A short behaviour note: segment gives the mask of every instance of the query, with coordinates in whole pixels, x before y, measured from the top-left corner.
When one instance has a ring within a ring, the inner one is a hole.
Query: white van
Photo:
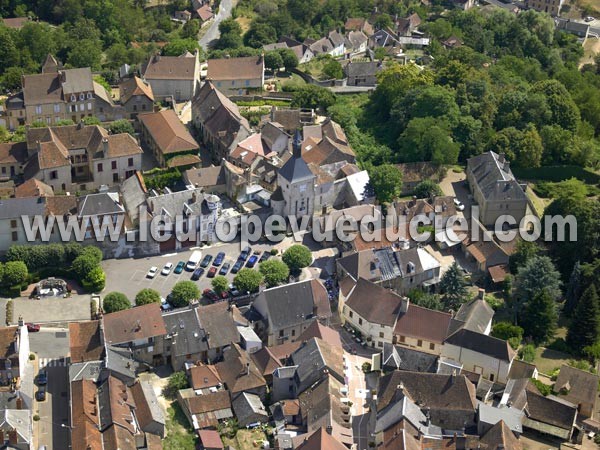
[[[189,271],[194,271],[200,262],[202,258],[202,252],[198,250],[197,250],[192,253],[186,265],[186,270]]]

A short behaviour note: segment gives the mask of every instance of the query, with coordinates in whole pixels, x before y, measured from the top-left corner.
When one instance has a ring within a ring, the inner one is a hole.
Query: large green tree
[[[276,259],[270,259],[259,264],[259,271],[263,274],[266,285],[270,288],[286,282],[287,282],[290,272],[289,268],[283,261]]]
[[[200,292],[195,282],[185,280],[187,281],[179,281],[173,286],[170,299],[170,303],[175,307],[181,307],[186,306],[193,300],[197,300],[200,296]]]
[[[597,291],[594,285],[591,285],[583,294],[579,300],[578,304],[573,313],[572,319],[568,329],[567,338],[567,344],[576,352],[581,354],[584,347],[592,346],[598,342],[600,335],[600,306]]]
[[[443,300],[444,304],[447,309],[452,309],[456,311],[464,301],[468,299],[467,283],[464,277],[462,270],[455,261],[444,274],[439,284],[440,290],[443,296]]]
[[[105,313],[112,313],[131,308],[131,304],[128,298],[123,293],[117,292],[110,292],[104,296],[102,304],[103,309]]]
[[[257,292],[264,279],[262,274],[258,271],[251,269],[243,268],[236,274],[233,280],[233,283],[237,290],[243,293],[252,293]]]
[[[135,302],[136,306],[139,306],[151,303],[161,303],[161,297],[159,292],[153,289],[149,288],[144,288],[137,293],[135,297]]]
[[[297,272],[301,269],[310,265],[312,261],[312,255],[308,247],[301,244],[295,244],[286,249],[282,256],[283,261],[290,269],[292,273]]]
[[[377,199],[381,203],[390,203],[400,196],[402,189],[402,174],[397,166],[390,164],[384,164],[382,165],[370,167],[368,171],[369,173],[370,185]]]
[[[530,337],[537,344],[541,344],[549,341],[554,335],[557,325],[558,314],[557,316],[555,299],[548,291],[544,290],[537,292],[533,298],[528,302],[524,313],[521,320],[525,336]]]

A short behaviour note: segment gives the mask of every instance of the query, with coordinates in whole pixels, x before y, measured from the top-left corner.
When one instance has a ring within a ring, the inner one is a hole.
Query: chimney
[[[18,326],[21,327],[24,325],[23,317],[21,316],[19,316],[18,319]]]
[[[154,57],[154,61],[157,62],[159,62],[161,57],[161,55],[160,54],[156,54]]]
[[[246,364],[246,375],[249,375],[250,373],[250,364],[248,361]]]
[[[2,430],[0,430],[0,445],[4,445],[5,440],[4,431]]]
[[[296,130],[293,141],[292,145],[293,149],[293,156],[296,158],[301,158],[302,154],[302,136],[300,130]]]
[[[108,156],[109,144],[108,140],[105,136],[102,140],[103,149],[104,157]]]
[[[485,289],[481,288],[478,290],[478,294],[477,298],[481,300],[484,300],[485,296]]]
[[[16,409],[19,410],[23,409],[23,401],[21,397],[19,395],[16,400]]]
[[[510,163],[507,159],[504,163],[503,169],[508,172],[510,169]]]
[[[504,164],[506,160],[505,157],[505,153],[500,153],[498,156],[498,161],[500,165]]]
[[[18,444],[17,431],[14,429],[8,432],[9,438],[9,443],[15,445],[17,445]]]
[[[332,433],[332,427],[331,425],[327,425],[326,428],[326,430],[327,434],[331,435]]]

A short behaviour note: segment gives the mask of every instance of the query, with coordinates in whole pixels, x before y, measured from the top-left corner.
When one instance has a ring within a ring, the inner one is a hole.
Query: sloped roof
[[[212,81],[227,80],[237,80],[262,79],[264,68],[264,61],[262,56],[250,56],[248,57],[213,59],[208,59],[207,79]]]
[[[36,105],[54,103],[59,103],[63,101],[63,92],[59,77],[56,73],[44,73],[42,74],[26,75],[22,77],[23,83],[23,96],[25,105]]]
[[[318,321],[313,321],[301,334],[298,338],[298,341],[302,342],[307,341],[312,338],[318,338],[326,342],[330,345],[342,348],[342,342],[338,331],[322,324]]]
[[[100,329],[100,321],[94,319],[93,321],[75,322],[69,323],[69,330],[70,348],[71,362],[76,363],[76,362],[97,361],[103,359],[104,349]]]
[[[71,441],[74,448],[79,448],[93,450],[103,450],[102,435],[100,429],[100,418],[98,412],[96,396],[96,388],[95,383],[91,380],[80,380],[71,382]]]
[[[453,319],[465,323],[461,327],[479,333],[484,333],[488,325],[493,318],[494,314],[494,310],[491,307],[485,300],[478,299],[474,299],[462,304]]]
[[[303,158],[304,156],[292,155],[281,168],[278,173],[282,177],[288,181],[294,183],[306,180],[312,180],[316,177],[311,171],[307,163]]]
[[[487,201],[527,200],[527,196],[515,178],[506,161],[504,155],[500,155],[494,152],[490,151],[477,156],[473,157],[468,160],[468,168],[472,173],[480,190]]]
[[[163,154],[168,154],[189,151],[195,151],[199,149],[199,145],[189,132],[185,126],[179,119],[175,111],[169,109],[154,113],[140,114],[138,118],[148,131],[156,143]]]
[[[519,440],[506,424],[501,420],[483,435],[480,440],[480,443],[483,449],[495,450],[499,449],[522,450],[523,446]]]
[[[341,347],[334,346],[318,338],[313,338],[301,344],[301,346],[290,356],[294,366],[297,366],[295,378],[298,384],[298,390],[301,392],[322,378],[322,374],[326,372],[337,377],[340,381],[344,379],[343,362],[343,351]]]
[[[191,381],[191,387],[196,390],[201,389],[217,386],[222,383],[222,381],[214,365],[203,365],[195,365],[189,369],[189,373]]]
[[[594,404],[596,398],[598,393],[598,385],[599,379],[598,375],[563,364],[560,369],[554,388],[555,391],[561,393],[560,397],[575,404]],[[560,392],[564,390],[568,392],[564,395]]]
[[[153,423],[165,424],[166,420],[164,416],[162,408],[158,401],[158,400],[151,384],[147,381],[142,381],[138,380],[130,388],[136,408],[135,410],[135,414],[141,429],[148,432]]]
[[[137,96],[146,96],[149,100],[154,101],[154,98],[151,86],[136,76],[135,76],[124,81],[119,84],[120,96],[120,100],[121,104],[126,104],[132,97]]]
[[[413,304],[409,304],[406,312],[399,314],[394,331],[394,334],[412,337],[425,340],[436,343],[442,343],[446,337],[452,316],[444,312],[432,310]]]
[[[232,394],[261,387],[266,386],[266,382],[261,372],[249,355],[236,344],[234,344],[223,352],[223,360],[216,365],[217,370],[221,378],[227,386],[227,388]]]
[[[324,429],[324,427],[319,427],[318,429],[306,434],[297,436],[294,440],[297,443],[295,447],[296,450],[347,450],[346,446],[337,440]]]
[[[90,67],[80,68],[68,69],[59,71],[59,75],[63,75],[64,79],[62,86],[63,92],[65,96],[73,94],[77,94],[85,92],[90,92],[94,91],[92,74]]]
[[[166,56],[156,55],[150,57],[142,71],[143,78],[147,80],[184,80],[195,81],[196,75],[196,63],[197,61],[195,56],[190,57],[182,56]]]
[[[25,164],[27,157],[27,147],[25,143],[23,142],[12,143],[8,142],[6,143],[0,143],[0,164]]]
[[[504,361],[510,361],[515,357],[515,352],[510,346],[507,341],[466,329],[461,329],[456,332],[447,338],[444,343],[453,345],[492,357]]]
[[[25,182],[15,188],[15,197],[19,198],[32,197],[50,197],[54,195],[52,187],[34,178],[31,178]]]
[[[159,336],[167,334],[166,328],[161,315],[160,305],[156,303],[153,303],[104,315],[104,336],[107,343],[114,344],[118,344],[130,342],[136,340]]]
[[[282,365],[278,358],[272,353],[269,347],[262,347],[261,349],[251,354],[251,357],[264,376],[269,376],[273,374],[273,371],[279,367],[282,367]]]
[[[208,305],[204,305],[196,308],[196,313],[199,321],[207,336],[209,348],[220,348],[240,341],[240,336],[232,316],[232,312],[228,302],[218,302]]]
[[[369,323],[390,326],[394,326],[399,313],[404,302],[403,298],[394,292],[362,278],[360,278],[355,287],[346,301],[346,305],[353,310]]]

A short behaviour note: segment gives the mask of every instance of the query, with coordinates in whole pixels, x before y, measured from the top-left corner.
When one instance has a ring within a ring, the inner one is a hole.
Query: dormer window
[[[92,99],[92,93],[90,92],[87,93],[87,98],[90,99]]]
[[[76,96],[73,94],[72,93],[70,100],[71,102],[75,102],[76,100]]]
[[[85,100],[85,94],[83,93],[81,93],[79,97],[79,98],[81,101]]]

